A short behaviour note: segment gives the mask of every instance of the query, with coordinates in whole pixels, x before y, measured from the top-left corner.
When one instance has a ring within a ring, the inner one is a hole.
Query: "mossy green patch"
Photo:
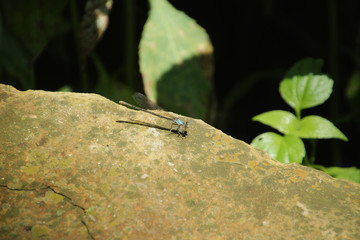
[[[59,194],[57,194],[51,191],[47,191],[45,195],[46,200],[49,202],[57,204],[58,203],[62,201],[63,201],[64,197]]]
[[[33,239],[39,239],[39,238],[47,235],[48,233],[48,228],[44,226],[35,225],[34,227],[33,225],[31,232],[32,230],[32,235]]]

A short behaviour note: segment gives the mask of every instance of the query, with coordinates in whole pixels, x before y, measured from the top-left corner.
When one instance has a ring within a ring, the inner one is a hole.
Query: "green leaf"
[[[350,77],[348,81],[345,94],[347,99],[351,101],[354,100],[356,101],[358,99],[360,95],[360,72],[358,71],[354,71]]]
[[[293,65],[287,73],[285,74],[285,78],[291,78],[297,75],[306,75],[311,73],[316,74],[320,74],[322,73],[321,70],[323,66],[324,62],[322,59],[306,58],[304,58]]]
[[[259,148],[265,151],[274,159],[281,162],[286,163],[290,163],[294,162],[297,163],[301,163],[305,155],[305,148],[303,143],[301,139],[295,136],[289,135],[282,136],[272,132],[268,132],[260,135],[255,138],[251,143],[252,146]]]
[[[72,92],[73,90],[73,88],[69,85],[65,85],[58,89],[59,92]]]
[[[295,115],[289,112],[281,110],[273,110],[275,111],[271,111],[260,114],[252,118],[253,121],[258,121],[266,125],[268,125],[276,129],[280,132],[286,134],[292,133],[295,132],[298,127],[300,123],[298,119],[297,119]]]
[[[345,179],[353,182],[360,183],[360,169],[359,169],[355,167],[344,168],[338,167],[326,167],[319,165],[311,165],[311,167],[322,170],[333,177],[341,179]]]
[[[139,49],[140,65],[140,70],[143,77],[145,93],[150,99],[166,109],[204,119],[206,114],[207,106],[209,106],[213,63],[212,58],[213,49],[208,36],[204,29],[197,25],[195,21],[184,13],[176,9],[165,0],[150,0],[150,10],[149,17],[144,27]]]
[[[347,137],[337,128],[331,122],[324,118],[317,116],[311,115],[299,120],[292,113],[285,111],[279,110],[275,110],[260,114],[252,118],[252,120],[260,122],[264,124],[272,127],[276,129],[280,132],[284,134],[289,134],[303,138],[322,139],[333,138],[337,138],[346,141],[348,141]]]
[[[335,127],[333,123],[326,119],[319,116],[310,115],[302,119],[298,129],[296,133],[296,135],[302,138],[314,138],[318,139],[333,138],[337,138],[346,141],[348,141],[348,139],[339,129]]]
[[[12,0],[10,1],[0,1],[1,16],[4,26],[1,34],[0,55],[0,71],[2,66],[8,75],[7,81],[11,82],[16,81],[21,81],[21,87],[25,89],[35,89],[35,84],[33,62],[40,54],[44,49],[55,32],[58,28],[58,24],[62,18],[62,12],[69,0],[50,1],[32,0],[25,1],[19,0]]]
[[[281,81],[279,90],[282,97],[286,102],[288,104],[295,109],[296,112],[299,113],[301,109],[304,109],[316,106],[321,104],[327,100],[332,92],[333,80],[324,75],[314,75],[310,74],[305,76],[295,76],[291,78],[286,78]]]
[[[360,169],[358,169],[355,167],[346,168],[336,167],[329,167],[324,170],[325,172],[334,177],[342,179],[346,179],[353,182],[360,183]]]

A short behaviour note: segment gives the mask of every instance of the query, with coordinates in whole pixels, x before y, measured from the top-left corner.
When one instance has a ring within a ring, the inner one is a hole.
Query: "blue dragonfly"
[[[180,137],[180,135],[185,136],[187,135],[187,128],[190,126],[188,122],[184,122],[179,118],[173,118],[167,117],[150,111],[147,109],[153,109],[151,110],[160,109],[162,110],[159,106],[147,98],[147,97],[140,93],[136,92],[133,96],[134,100],[141,106],[145,108],[141,108],[128,103],[123,101],[119,101],[120,104],[123,105],[142,111],[146,112],[153,115],[161,118],[166,119],[172,122],[171,126],[170,131],[175,131]]]

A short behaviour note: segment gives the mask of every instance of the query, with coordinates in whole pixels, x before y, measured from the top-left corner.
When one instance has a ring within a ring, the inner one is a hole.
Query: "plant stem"
[[[301,120],[301,109],[299,108],[295,108],[296,116],[298,120]]]
[[[310,151],[310,155],[309,162],[311,165],[315,163],[316,148],[317,144],[317,140],[315,139],[311,139],[310,142],[310,146],[311,150]]]

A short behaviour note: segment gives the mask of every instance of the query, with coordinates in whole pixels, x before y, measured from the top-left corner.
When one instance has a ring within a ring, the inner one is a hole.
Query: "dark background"
[[[218,104],[218,118],[214,125],[235,138],[240,139],[248,143],[260,133],[274,130],[259,123],[251,121],[251,117],[266,111],[278,109],[293,111],[281,98],[278,90],[279,84],[287,70],[295,63],[304,58],[320,58],[324,60],[323,72],[335,80],[334,91],[329,100],[320,106],[303,111],[302,115],[316,114],[329,119],[349,138],[349,143],[338,140],[318,140],[316,156],[316,163],[328,166],[360,166],[356,151],[359,146],[360,129],[359,110],[359,90],[357,90],[357,98],[349,99],[346,95],[352,74],[360,70],[360,1],[356,0],[338,1],[334,0],[302,1],[274,1],[266,0],[244,1],[194,1],[172,0],[171,4],[197,21],[208,33],[214,47],[214,63],[215,67],[214,88]],[[70,85],[74,91],[83,92],[79,78],[73,32],[65,31],[53,38],[34,62],[35,76],[35,89],[50,90],[55,91],[65,85]],[[110,17],[109,27],[95,49],[97,54],[109,73],[118,72],[117,81],[126,83],[126,76],[119,71],[126,63],[125,54],[127,48],[125,39],[128,17],[128,6],[125,0],[114,2]],[[133,14],[135,37],[135,48],[137,48],[143,27],[148,15],[149,6],[146,0],[133,0]],[[135,73],[136,82],[134,86],[137,91],[142,91],[141,77],[137,65]],[[77,1],[80,17],[86,1]],[[92,82],[90,90],[95,86],[97,77],[90,74]],[[229,100],[229,95],[238,89],[237,98]],[[70,18],[70,8],[64,10],[64,18]],[[23,91],[21,84],[11,84]]]

